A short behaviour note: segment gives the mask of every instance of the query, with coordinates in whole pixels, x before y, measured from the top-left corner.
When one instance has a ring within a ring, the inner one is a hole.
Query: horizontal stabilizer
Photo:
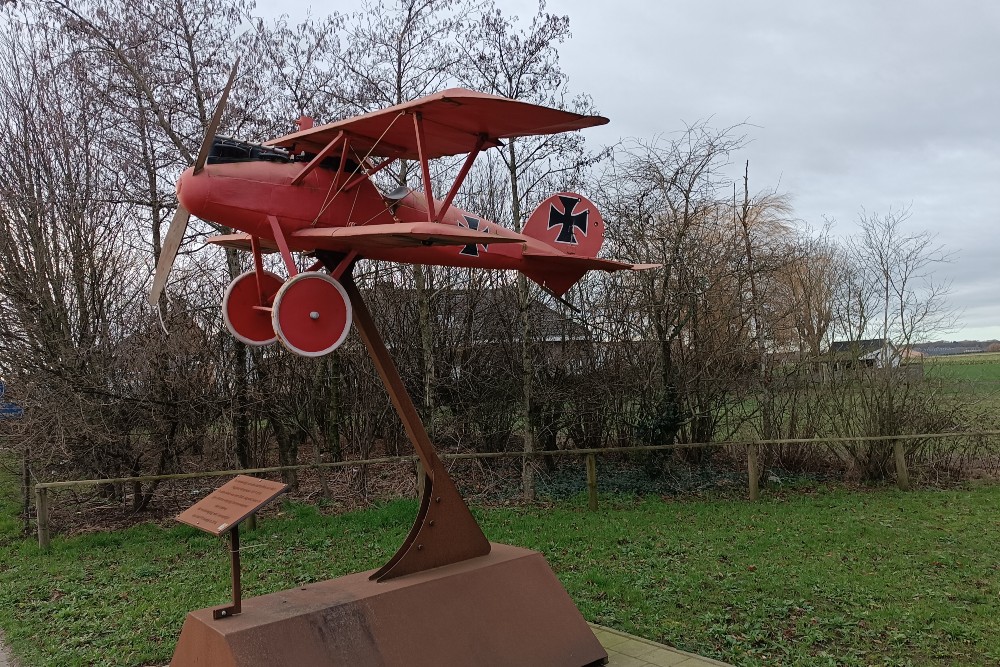
[[[635,264],[600,258],[535,252],[529,250],[524,252],[523,257],[530,265],[536,265],[540,267],[551,267],[555,269],[566,267],[583,268],[587,270],[602,270],[610,272],[622,270],[644,270],[658,268],[663,264]]]
[[[552,292],[557,296],[562,296],[589,270],[601,270],[609,272],[624,270],[643,270],[659,268],[662,264],[634,264],[599,258],[526,251],[523,256],[526,265],[523,272],[536,283]]]

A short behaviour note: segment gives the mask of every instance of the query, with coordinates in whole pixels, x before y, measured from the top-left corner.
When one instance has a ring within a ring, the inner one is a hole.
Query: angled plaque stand
[[[239,475],[181,513],[176,520],[216,536],[229,532],[233,597],[233,603],[211,609],[213,618],[217,620],[241,613],[242,605],[239,524],[270,501],[288,489],[287,485],[244,475]]]
[[[241,615],[223,622],[209,609],[189,613],[171,664],[175,667],[468,667],[588,667],[605,664],[607,654],[539,552],[488,542],[436,453],[348,268],[340,279],[350,299],[355,324],[428,476],[415,523],[396,554],[380,569],[244,600]],[[332,272],[339,266],[342,258],[316,253]]]

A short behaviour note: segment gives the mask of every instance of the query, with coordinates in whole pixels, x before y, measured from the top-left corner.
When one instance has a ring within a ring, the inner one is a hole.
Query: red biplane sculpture
[[[189,614],[172,665],[217,665],[528,665],[566,667],[601,664],[608,657],[539,553],[489,542],[459,494],[433,447],[351,274],[356,259],[364,258],[437,265],[518,270],[559,297],[592,268],[608,271],[646,267],[596,258],[604,238],[604,224],[594,205],[580,195],[560,192],[541,204],[519,234],[451,204],[478,154],[511,138],[571,131],[608,122],[604,117],[581,115],[461,89],[449,90],[383,110],[314,128],[302,121],[298,132],[258,145],[213,137],[234,78],[231,74],[196,161],[177,181],[179,207],[164,242],[150,299],[158,302],[191,214],[240,231],[208,239],[213,243],[252,252],[254,269],[236,278],[226,290],[222,310],[227,327],[241,342],[260,346],[280,340],[287,349],[304,356],[324,355],[342,345],[353,321],[381,377],[427,475],[416,521],[398,552],[379,570],[243,601],[243,615],[218,623],[206,609]],[[385,195],[371,178],[399,159],[419,163],[425,194],[402,188]],[[443,201],[432,197],[429,160],[463,154],[468,156]],[[289,276],[286,280],[263,269],[262,253],[279,251]],[[317,260],[310,270],[299,273],[292,252],[308,253]]]
[[[180,204],[164,242],[150,299],[154,304],[159,298],[191,214],[242,232],[210,238],[208,242],[251,251],[255,269],[236,278],[225,292],[223,316],[233,336],[250,345],[267,345],[279,339],[287,349],[305,356],[319,356],[335,350],[345,339],[351,323],[350,301],[338,279],[356,259],[365,258],[424,264],[518,270],[552,293],[560,297],[590,269],[612,271],[642,267],[596,257],[604,239],[604,223],[593,204],[578,194],[560,193],[543,202],[528,219],[521,234],[451,204],[478,154],[509,138],[565,132],[607,123],[606,117],[581,115],[462,89],[451,89],[386,109],[318,127],[309,127],[259,146],[213,137],[231,79],[195,164],[181,176],[176,187]],[[404,188],[384,195],[370,178],[398,160],[418,161],[425,193]],[[467,153],[468,157],[443,201],[431,197],[429,160]],[[280,251],[290,278],[284,279],[263,269],[261,253]],[[298,251],[322,258],[310,271],[298,272],[291,253]]]

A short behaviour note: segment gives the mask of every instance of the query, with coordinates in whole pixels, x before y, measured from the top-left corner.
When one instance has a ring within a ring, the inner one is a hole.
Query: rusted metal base
[[[588,667],[604,664],[608,656],[540,553],[494,543],[488,555],[380,582],[371,580],[369,571],[277,593],[243,600],[243,614],[214,621],[210,608],[192,612],[187,616],[171,667]]]

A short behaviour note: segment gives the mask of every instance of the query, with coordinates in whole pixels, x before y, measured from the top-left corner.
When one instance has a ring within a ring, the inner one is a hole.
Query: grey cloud
[[[750,146],[734,159],[734,177],[745,159],[751,161],[751,180],[760,189],[778,186],[793,195],[797,216],[817,226],[824,215],[836,218],[843,234],[851,233],[860,207],[879,212],[912,204],[911,227],[937,232],[942,242],[959,253],[959,261],[946,268],[954,283],[954,305],[965,309],[968,328],[1000,338],[1000,296],[992,296],[1000,244],[996,194],[1000,185],[1000,2],[903,0],[777,1],[548,0],[548,11],[569,15],[574,36],[560,51],[574,91],[589,93],[612,124],[588,131],[588,140],[605,145],[627,136],[650,137],[711,116],[718,127],[749,121]],[[497,0],[504,10],[530,19],[538,4],[532,0]],[[282,11],[304,11],[309,1],[281,2]]]

